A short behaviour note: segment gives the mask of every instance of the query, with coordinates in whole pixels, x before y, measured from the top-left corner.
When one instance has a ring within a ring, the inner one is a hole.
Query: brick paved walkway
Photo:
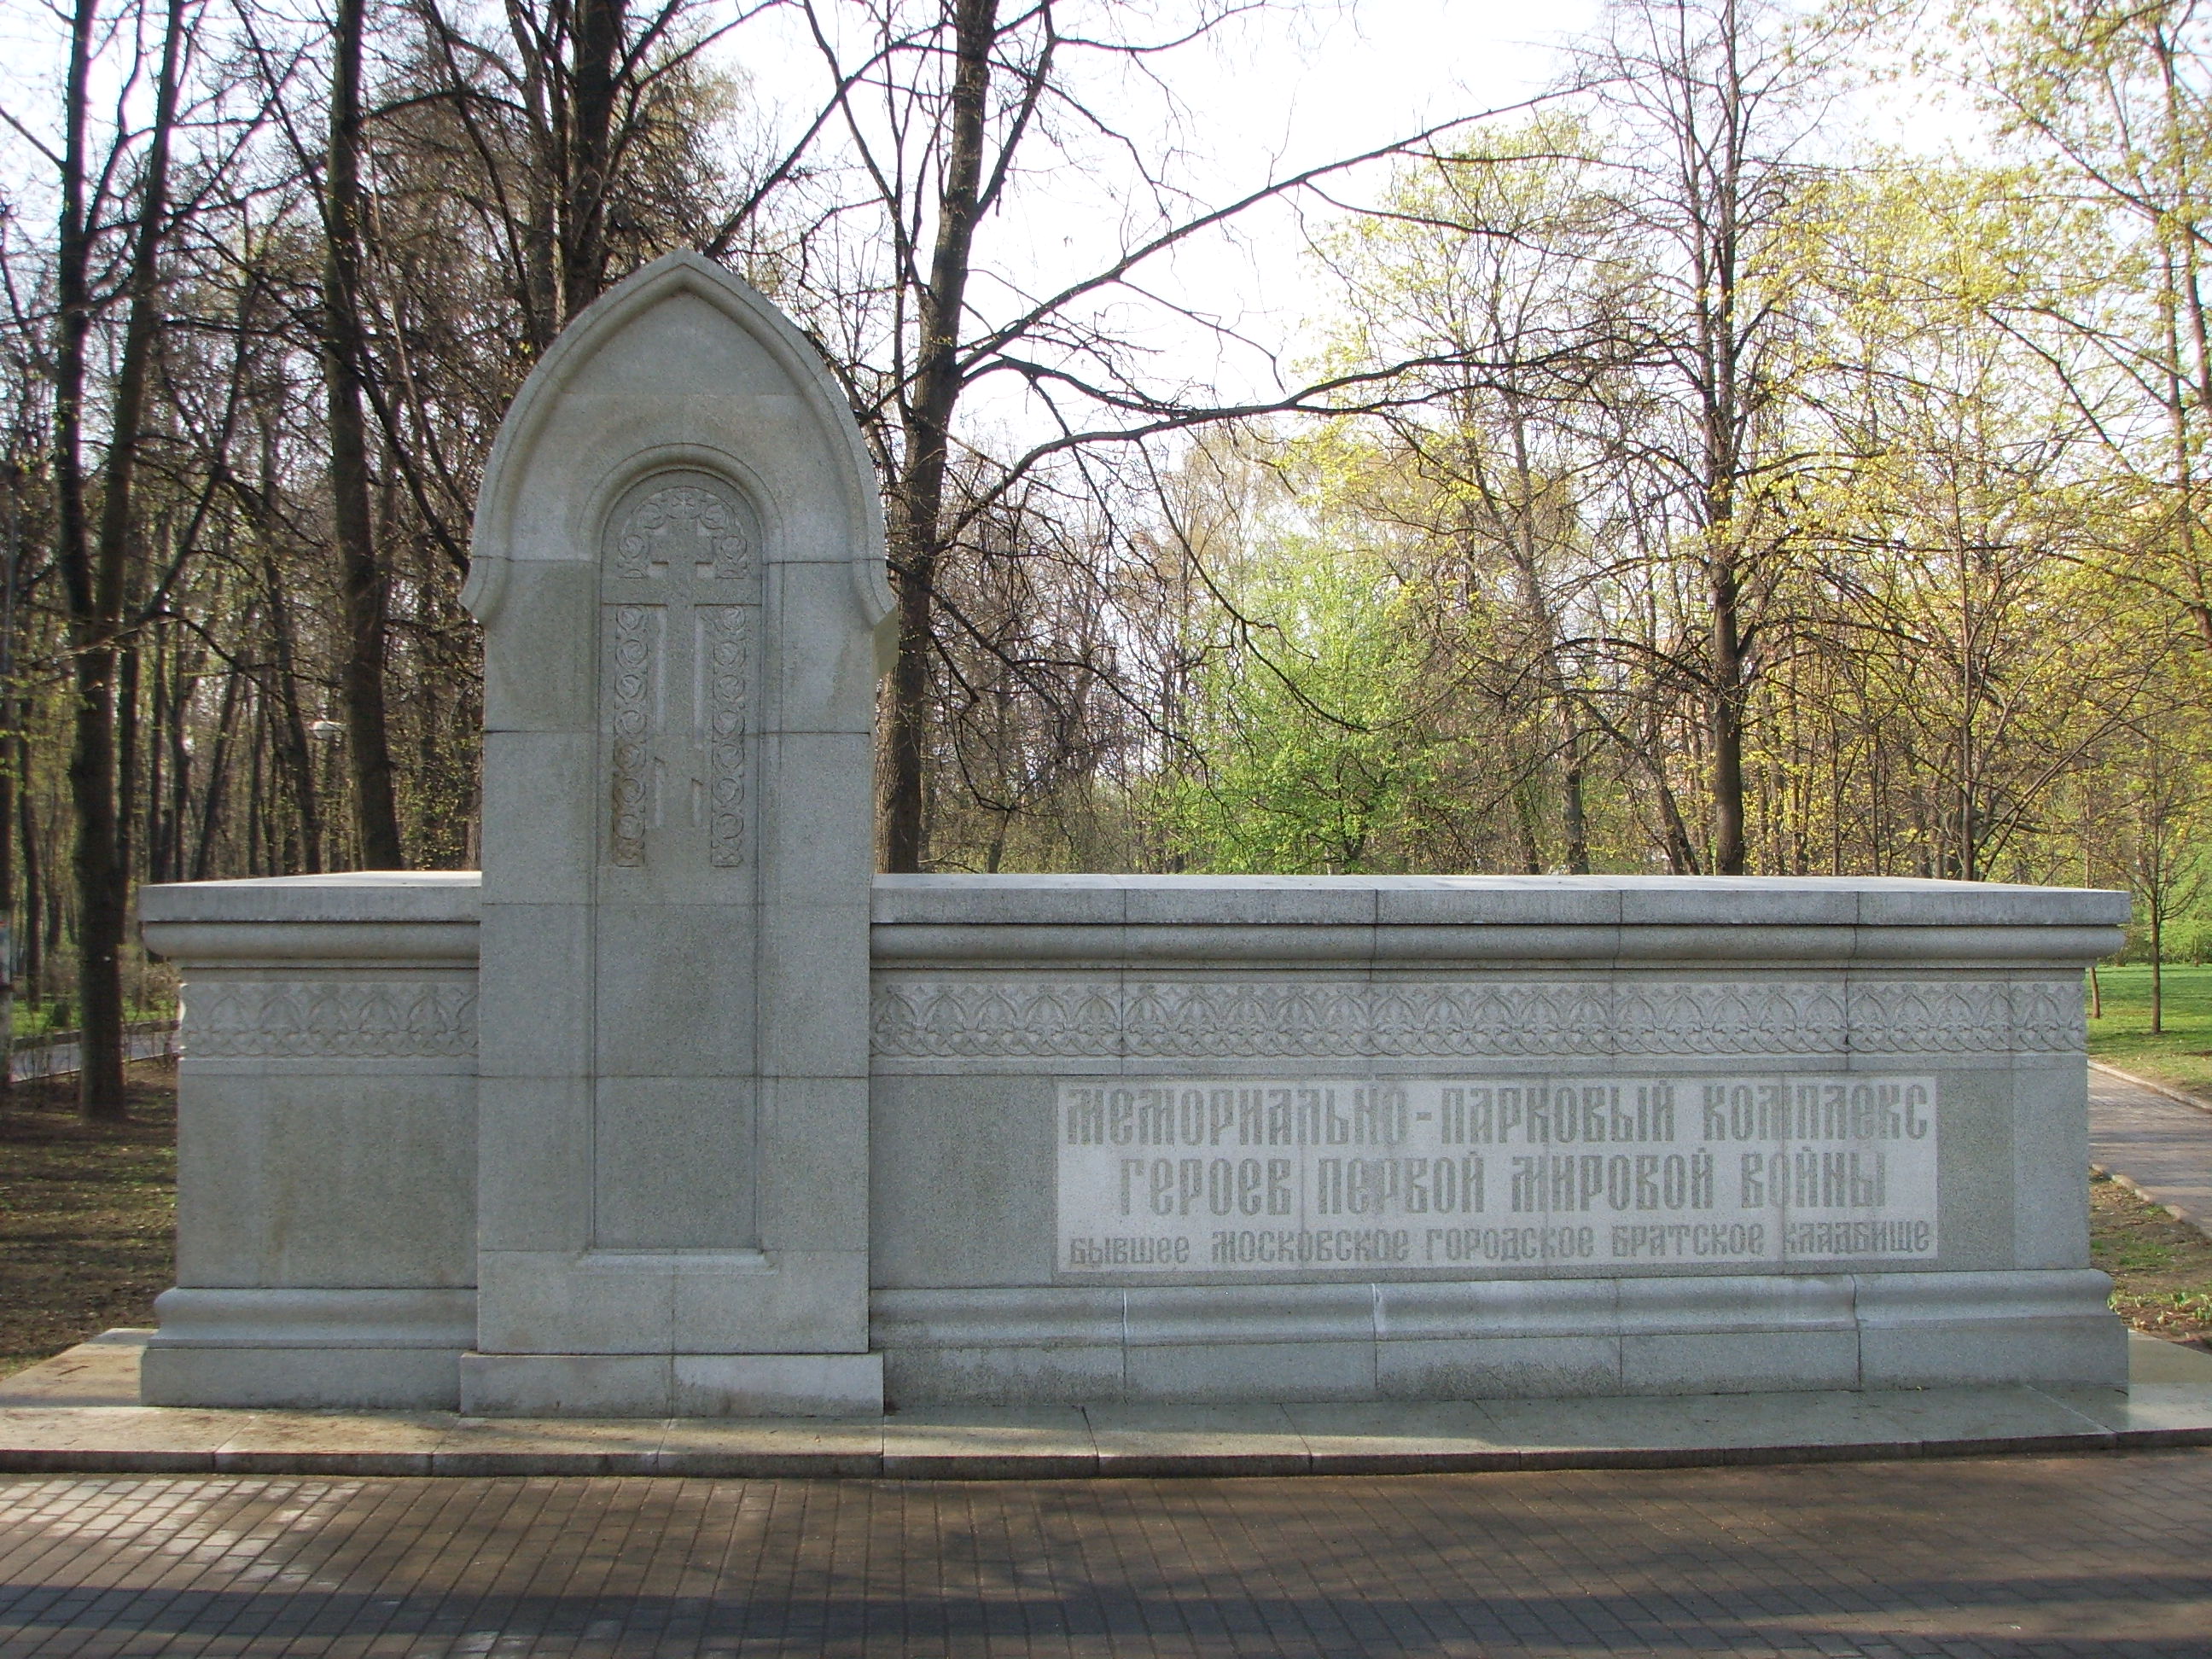
[[[900,1656],[1590,1655],[1988,1656],[2203,1656],[2212,1651],[2212,1450],[2096,1457],[2025,1457],[1882,1465],[1303,1480],[947,1483],[578,1480],[0,1480],[0,1654],[26,1656],[868,1655]]]
[[[2089,1072],[2092,1157],[2097,1165],[2125,1178],[2156,1202],[2179,1209],[2198,1226],[2212,1232],[2212,1113],[2183,1104],[2093,1067]]]

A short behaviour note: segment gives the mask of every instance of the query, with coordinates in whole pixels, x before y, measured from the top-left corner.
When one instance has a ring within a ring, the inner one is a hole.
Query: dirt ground
[[[0,1103],[0,1376],[22,1368],[105,1328],[153,1324],[152,1299],[173,1279],[175,1078],[173,1062],[147,1062],[131,1067],[131,1118],[121,1125],[92,1127],[77,1119],[70,1080],[51,1085],[20,1085]],[[2212,1348],[2212,1240],[2106,1178],[2091,1186],[2093,1260],[2116,1279],[2114,1308],[2137,1330]]]
[[[131,1066],[130,1119],[119,1125],[88,1125],[76,1116],[73,1078],[46,1085],[20,1085],[0,1099],[0,1376],[22,1368],[106,1328],[153,1324],[152,1297],[173,1282],[175,1077],[173,1062],[148,1062]]]
[[[2117,1284],[2112,1304],[2133,1328],[2161,1337],[2212,1347],[2212,1239],[2107,1178],[2100,1176],[2091,1182],[2093,1263],[2112,1275]]]

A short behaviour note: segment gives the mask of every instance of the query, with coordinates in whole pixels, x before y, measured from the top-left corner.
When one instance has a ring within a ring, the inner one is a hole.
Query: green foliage
[[[1206,763],[1162,781],[1153,802],[1173,859],[1183,867],[1233,872],[1351,872],[1404,868],[1415,824],[1443,806],[1436,798],[1441,771],[1425,678],[1425,651],[1414,632],[1409,597],[1382,562],[1359,550],[1291,538],[1257,552],[1224,594],[1237,617],[1239,648],[1211,654],[1194,683],[1189,731]]]

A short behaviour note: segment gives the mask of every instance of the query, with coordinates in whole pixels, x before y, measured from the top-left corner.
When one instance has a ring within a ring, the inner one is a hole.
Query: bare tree
[[[107,204],[88,194],[92,165],[88,127],[99,0],[80,0],[73,15],[65,100],[57,267],[59,308],[55,402],[56,550],[67,596],[76,703],[70,791],[76,823],[74,863],[78,912],[81,1110],[89,1118],[117,1118],[125,1112],[122,1034],[124,1006],[119,965],[129,902],[117,801],[116,680],[128,561],[134,533],[133,502],[151,361],[161,325],[160,265],[169,227],[170,167],[183,53],[192,13],[187,0],[169,0],[161,34],[152,111],[134,204],[129,209],[130,239],[119,295],[128,306],[108,415],[108,441],[100,475],[100,513],[96,534],[88,521],[83,455],[87,342],[94,319],[94,208]],[[103,182],[120,158],[111,155]]]
[[[362,865],[370,869],[404,868],[384,696],[389,583],[376,545],[370,509],[367,424],[362,382],[366,357],[362,318],[362,239],[366,210],[360,176],[362,126],[363,0],[337,0],[331,34],[332,67],[323,198],[325,245],[321,339],[331,450],[330,480],[346,634],[342,684],[355,816]]]
[[[1624,203],[1655,253],[1647,309],[1674,396],[1674,432],[1655,439],[1650,453],[1672,474],[1685,511],[1687,551],[1701,572],[1706,637],[1695,666],[1709,725],[1713,869],[1732,874],[1746,868],[1745,726],[1763,647],[1761,608],[1775,584],[1788,531],[1774,507],[1789,457],[1778,419],[1805,273],[1792,260],[1787,241],[1807,169],[1793,155],[1821,69],[1814,42],[1789,37],[1784,17],[1771,0],[1615,0],[1584,71],[1601,85],[1601,106],[1618,123],[1628,184]]]

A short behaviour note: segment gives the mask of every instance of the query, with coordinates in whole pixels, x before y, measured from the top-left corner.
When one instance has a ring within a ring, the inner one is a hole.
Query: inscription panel
[[[1938,1253],[1938,1083],[1933,1076],[1732,1074],[1689,1078],[1176,1079],[1065,1081],[1056,1095],[1058,1270],[1064,1274],[1445,1269],[1490,1273],[1525,1268],[1931,1259]]]

